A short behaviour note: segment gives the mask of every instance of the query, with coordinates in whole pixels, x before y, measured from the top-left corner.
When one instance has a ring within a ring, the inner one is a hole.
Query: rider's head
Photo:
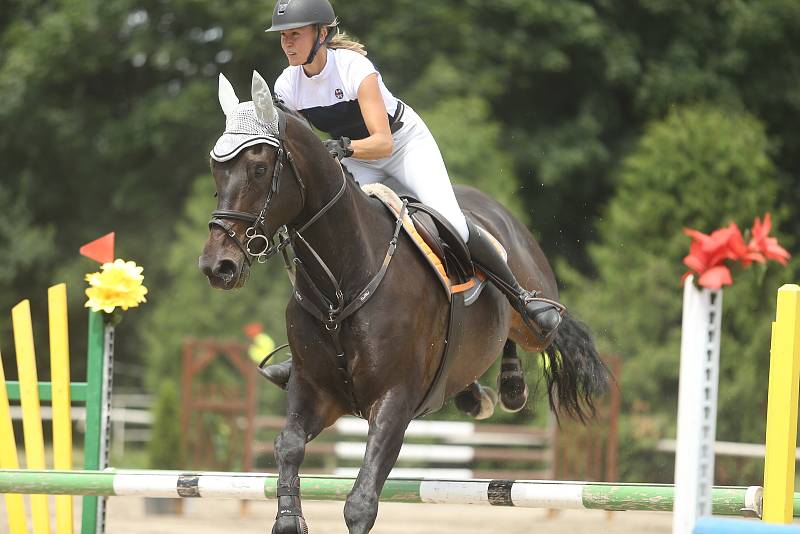
[[[321,47],[327,45],[337,33],[336,27],[337,23],[335,14],[329,0],[278,0],[275,6],[272,19],[272,25],[266,32],[281,32],[281,44],[291,66],[303,65],[311,63]]]

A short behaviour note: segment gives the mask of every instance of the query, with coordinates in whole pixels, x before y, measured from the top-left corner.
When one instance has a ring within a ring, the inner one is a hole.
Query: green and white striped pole
[[[490,505],[551,509],[593,509],[619,511],[671,511],[674,503],[674,485],[508,480],[439,480],[409,479],[388,479],[380,496],[383,502]],[[0,470],[0,493],[92,495],[97,496],[145,496],[159,498],[208,498],[254,500],[270,500],[275,498],[277,474],[113,470],[101,471],[50,471]],[[745,487],[715,487],[712,492],[713,514],[719,515],[755,517],[761,514],[761,486]],[[302,497],[309,500],[344,500],[352,488],[355,479],[342,477],[304,476],[301,482]],[[794,514],[800,517],[800,494],[794,493]]]

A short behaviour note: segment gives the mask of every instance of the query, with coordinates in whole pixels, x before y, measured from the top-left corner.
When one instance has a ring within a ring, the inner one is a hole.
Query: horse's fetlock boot
[[[500,404],[503,410],[507,412],[514,413],[518,412],[525,407],[528,397],[528,390],[527,385],[520,381],[519,384],[513,386],[512,391],[501,391],[500,396]]]
[[[308,526],[303,516],[286,516],[284,517],[279,517],[275,523],[272,530],[272,534],[308,534],[309,531]]]
[[[524,379],[524,373],[521,361],[517,356],[511,357],[504,357],[501,366],[501,372],[497,379],[497,386],[499,391],[500,403],[504,411],[514,413],[519,411],[525,406],[528,396],[528,389]]]

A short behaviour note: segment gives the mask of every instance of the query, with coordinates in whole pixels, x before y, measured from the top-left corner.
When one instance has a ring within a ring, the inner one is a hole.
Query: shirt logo
[[[334,95],[335,93],[336,98],[340,100],[343,98],[344,94],[342,90],[340,89],[336,89]]]

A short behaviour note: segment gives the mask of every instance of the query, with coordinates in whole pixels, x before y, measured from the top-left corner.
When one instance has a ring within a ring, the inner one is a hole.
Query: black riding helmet
[[[322,25],[331,26],[337,19],[329,0],[278,0],[274,8],[271,27],[264,31],[269,32],[277,32],[312,25],[317,25],[317,32],[314,45],[305,64],[311,63],[322,45],[329,43],[338,30],[330,29],[324,42],[320,44],[319,39]]]

